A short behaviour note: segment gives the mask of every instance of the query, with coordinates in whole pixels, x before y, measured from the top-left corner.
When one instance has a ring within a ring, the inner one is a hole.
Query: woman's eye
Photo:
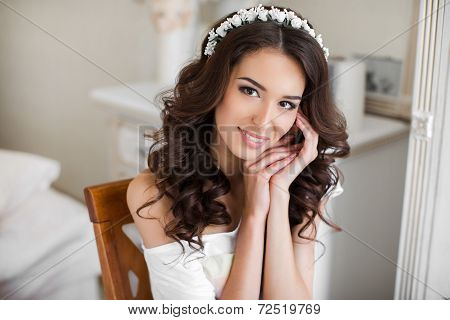
[[[254,89],[249,87],[242,86],[244,87],[241,87],[239,88],[241,92],[242,92],[248,95],[249,90],[251,92],[253,92],[251,91],[258,92]],[[251,94],[249,95],[252,96]]]
[[[294,104],[286,101],[282,101],[281,103],[286,103],[287,105],[288,106],[284,108],[290,110],[297,108],[295,107],[298,107]]]
[[[250,87],[243,86],[239,88],[240,91],[247,95],[252,96],[254,96],[250,93],[253,92],[257,93],[258,92],[254,89]],[[284,109],[291,110],[295,109],[297,106],[293,103],[286,101],[282,101],[281,104],[285,103],[288,105],[285,107],[283,107]]]

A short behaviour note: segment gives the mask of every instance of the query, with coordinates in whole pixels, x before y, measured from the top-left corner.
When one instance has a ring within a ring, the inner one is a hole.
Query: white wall
[[[154,77],[153,61],[156,48],[152,45],[153,29],[148,18],[148,12],[143,0],[103,0],[87,1],[51,0],[31,1],[17,0],[6,2],[21,14],[49,32],[49,35],[4,5],[0,6],[0,147],[36,153],[59,160],[62,165],[62,173],[55,186],[59,189],[79,199],[83,199],[82,190],[84,186],[107,181],[106,161],[106,117],[87,96],[91,88],[120,84],[108,72],[123,81],[136,82],[150,80]],[[274,1],[273,4],[284,4],[300,11],[312,21],[323,37],[332,55],[343,55],[355,52],[370,52],[409,26],[412,12],[412,1],[359,1],[355,0],[337,1],[323,0],[303,1]],[[407,38],[405,34],[379,52],[397,57],[404,57]],[[74,49],[69,49],[53,37],[55,37]],[[97,66],[80,56],[77,52],[94,62]]]
[[[338,1],[322,0],[280,0],[273,3],[285,5],[297,11],[313,23],[315,29],[323,35],[324,44],[330,49],[330,55],[350,55],[356,52],[367,54],[380,47],[390,40],[410,27],[412,18],[413,6],[419,0],[398,0],[394,1],[382,0],[377,1],[369,0],[342,0]],[[406,54],[408,37],[409,33],[407,32],[377,52],[376,55],[388,55],[402,60]]]
[[[153,29],[150,24],[146,7],[140,2],[129,0],[106,0],[86,1],[53,0],[27,1],[6,1],[13,8],[49,32],[49,35],[4,5],[0,5],[0,147],[31,152],[57,159],[62,163],[62,174],[54,186],[82,200],[82,188],[87,185],[106,181],[106,135],[104,114],[96,109],[87,92],[94,87],[120,84],[101,67],[123,81],[142,81],[152,77],[154,49],[152,45]],[[53,36],[70,46],[72,50],[56,40]],[[88,61],[76,52],[94,62],[98,67]]]

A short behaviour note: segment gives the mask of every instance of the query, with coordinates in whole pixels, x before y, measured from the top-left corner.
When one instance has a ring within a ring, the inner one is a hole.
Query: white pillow
[[[59,281],[65,284],[73,280],[67,277],[73,275],[80,278],[87,275],[100,274],[100,270],[94,232],[89,219],[88,211],[84,204],[63,193],[52,188],[42,191],[36,192],[29,196],[27,200],[6,215],[0,225],[0,296],[4,289],[2,284],[12,281],[16,283],[25,283],[26,278],[31,278],[58,262],[58,268],[46,271],[47,276],[51,273],[54,277],[47,280],[49,285]],[[78,265],[78,270],[73,270],[73,264]],[[65,280],[59,277],[63,274],[67,275]]]
[[[48,189],[53,182],[59,177],[61,168],[59,162],[55,160],[34,154],[18,151],[0,149],[0,216],[6,212],[10,212],[16,208],[29,197],[36,192]]]

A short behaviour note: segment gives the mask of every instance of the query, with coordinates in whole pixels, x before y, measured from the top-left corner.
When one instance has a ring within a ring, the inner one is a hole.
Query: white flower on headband
[[[266,9],[261,9],[258,13],[258,18],[263,21],[267,21],[268,10]]]
[[[302,20],[300,18],[296,17],[292,19],[291,22],[292,27],[299,29],[302,27]]]
[[[228,30],[238,27],[245,24],[249,24],[257,20],[264,21],[272,20],[280,24],[290,25],[292,27],[296,29],[304,29],[309,35],[315,39],[323,50],[326,61],[328,61],[329,52],[328,48],[324,47],[321,34],[316,36],[315,30],[310,27],[306,19],[303,20],[296,16],[293,11],[281,10],[272,6],[271,5],[271,10],[264,9],[260,3],[258,6],[250,9],[249,10],[241,9],[235,14],[222,23],[216,30],[212,29],[209,33],[208,42],[205,49],[204,54],[209,56],[213,54],[215,46],[226,36]]]
[[[320,46],[323,47],[323,41],[321,37],[321,34],[320,34],[316,36],[316,39]]]
[[[250,10],[246,11],[245,15],[246,19],[245,20],[249,22],[255,22],[253,21],[257,18],[258,14],[256,11],[257,10]]]
[[[292,11],[288,11],[287,14],[287,19],[290,21],[294,19],[295,17],[296,19],[296,16],[294,12]]]
[[[242,20],[240,16],[236,14],[230,19],[230,21],[233,25],[238,27],[238,26],[242,25]]]
[[[286,16],[286,14],[285,12],[281,12],[279,9],[272,7],[272,10],[269,11],[269,15],[271,16],[272,20],[275,20],[281,23],[283,22]]]
[[[227,33],[226,31],[231,29],[233,28],[230,21],[228,20],[223,23],[216,29],[216,33],[219,35],[223,38]]]

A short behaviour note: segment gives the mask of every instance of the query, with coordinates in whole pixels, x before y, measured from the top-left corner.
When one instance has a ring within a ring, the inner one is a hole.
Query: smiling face
[[[277,50],[265,48],[255,53],[247,55],[233,68],[229,82],[222,101],[215,109],[215,120],[218,132],[222,141],[235,156],[241,159],[249,160],[254,159],[265,150],[271,147],[287,132],[294,126],[296,115],[306,83],[304,72],[296,60]]]

